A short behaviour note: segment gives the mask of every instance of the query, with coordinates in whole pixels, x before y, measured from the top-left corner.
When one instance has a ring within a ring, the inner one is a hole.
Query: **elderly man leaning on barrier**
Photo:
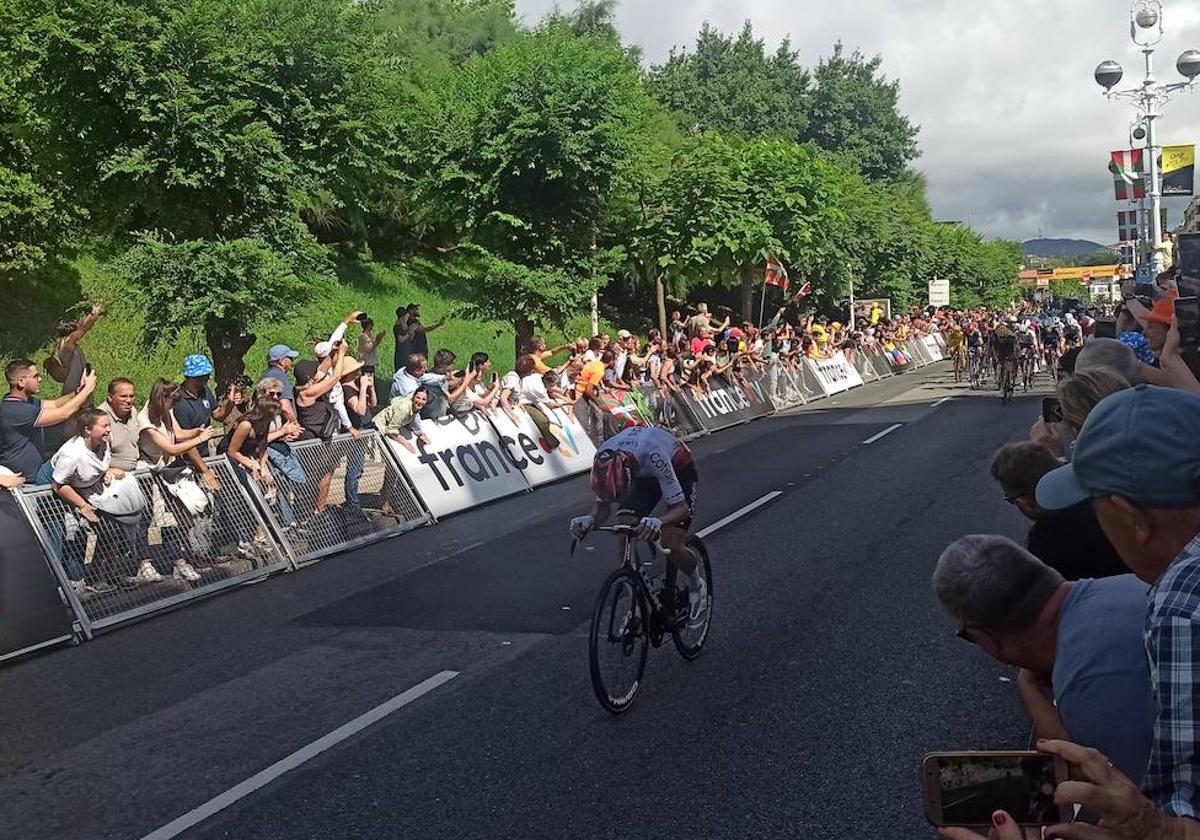
[[[108,384],[106,401],[99,407],[111,418],[110,446],[111,450],[111,466],[126,472],[132,472],[137,468],[139,452],[140,423],[135,409],[136,391],[134,383],[130,380],[122,377],[114,379]]]
[[[1006,537],[973,534],[955,541],[942,552],[932,579],[933,590],[942,605],[960,625],[959,636],[1001,662],[1021,668],[1017,684],[1040,737],[1066,739],[1101,750],[1129,777],[1140,782],[1148,760],[1155,712],[1141,636],[1148,586],[1131,574],[1097,580],[1070,581]]]
[[[1077,440],[1072,462],[1042,477],[1037,489],[1037,503],[1048,510],[1061,509],[1090,500],[1105,532],[1129,568],[1151,587],[1144,637],[1157,709],[1153,745],[1143,788],[1149,797],[1170,816],[1200,819],[1200,744],[1194,735],[1200,728],[1200,397],[1174,389],[1141,385],[1106,397],[1092,410]]]

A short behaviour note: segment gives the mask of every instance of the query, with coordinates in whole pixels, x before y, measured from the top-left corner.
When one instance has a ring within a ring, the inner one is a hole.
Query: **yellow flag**
[[[1189,196],[1193,194],[1195,154],[1195,146],[1191,145],[1163,146],[1162,155],[1163,195],[1182,195]]]

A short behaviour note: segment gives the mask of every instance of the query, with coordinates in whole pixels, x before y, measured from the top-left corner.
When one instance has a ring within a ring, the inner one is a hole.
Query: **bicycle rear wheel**
[[[702,565],[705,582],[707,586],[707,608],[696,624],[686,623],[672,629],[673,641],[680,655],[687,660],[695,659],[701,653],[710,629],[714,599],[713,590],[713,581],[709,556],[703,541],[697,536],[691,536],[686,544],[697,554]],[[676,604],[688,604],[688,592],[681,579],[682,575],[677,575]]]
[[[620,714],[631,706],[640,687],[647,659],[649,644],[649,608],[640,577],[631,569],[623,568],[612,573],[606,581],[594,607],[589,640],[589,661],[593,687],[600,704],[611,713]]]

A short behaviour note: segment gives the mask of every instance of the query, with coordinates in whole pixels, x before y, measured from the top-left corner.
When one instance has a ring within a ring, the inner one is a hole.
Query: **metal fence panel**
[[[875,368],[867,351],[860,349],[855,349],[847,353],[848,359],[861,376],[865,383],[877,381],[882,378]]]
[[[267,455],[275,485],[267,486],[254,481],[235,466],[265,514],[277,538],[297,566],[309,563],[328,555],[387,538],[429,523],[433,520],[418,499],[397,460],[376,431],[370,429],[357,438],[340,434],[327,442],[320,440],[292,442],[290,459],[271,449]]]
[[[87,522],[48,486],[22,488],[17,496],[67,600],[87,637],[100,629],[125,622],[285,569],[289,563],[269,534],[265,523],[225,457],[207,459],[221,487],[216,491],[207,491],[207,509],[195,515],[167,489],[160,477],[144,469],[133,474],[146,505],[140,513],[119,519],[100,512],[98,526]],[[178,563],[183,560],[200,578],[192,581]]]
[[[805,359],[799,359],[795,369],[795,373],[807,401],[812,401],[824,398],[828,396],[815,372]]]
[[[708,434],[708,430],[704,426],[691,403],[684,398],[681,391],[661,389],[650,383],[643,383],[638,386],[645,403],[649,409],[648,421],[669,431],[682,440],[688,440]]]
[[[783,409],[805,404],[807,400],[798,377],[794,371],[776,358],[772,358],[765,374],[765,385],[768,396],[777,409]]]

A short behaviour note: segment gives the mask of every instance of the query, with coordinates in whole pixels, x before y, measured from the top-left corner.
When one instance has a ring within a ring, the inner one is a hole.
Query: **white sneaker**
[[[187,561],[179,564],[175,565],[172,577],[175,579],[182,579],[191,582],[196,582],[201,580],[201,575]]]
[[[689,624],[694,625],[698,624],[708,609],[708,600],[707,583],[702,573],[698,578],[699,583],[699,587],[694,589],[689,588]]]
[[[87,585],[84,580],[71,580],[69,583],[71,590],[77,595],[81,595],[88,591]]]
[[[131,580],[136,583],[148,583],[161,582],[163,577],[153,566],[150,560],[143,560],[139,567],[137,574]]]

